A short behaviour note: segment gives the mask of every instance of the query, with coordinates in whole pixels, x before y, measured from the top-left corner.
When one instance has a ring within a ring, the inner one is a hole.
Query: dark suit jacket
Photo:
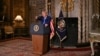
[[[42,24],[44,24],[42,23],[47,24],[49,25],[45,28],[45,30],[49,30],[49,32],[51,32],[50,25],[51,17],[49,16],[46,17],[45,22],[45,23],[44,22],[44,18],[43,16],[39,16],[38,19],[41,23]]]
[[[45,24],[48,24],[49,26],[51,19],[51,17],[49,16],[47,16],[45,20]],[[39,16],[38,19],[43,25],[44,19],[44,17],[42,16]]]

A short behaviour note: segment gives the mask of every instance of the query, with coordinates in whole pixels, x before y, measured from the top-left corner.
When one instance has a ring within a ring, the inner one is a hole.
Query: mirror
[[[91,32],[100,33],[100,18],[99,14],[95,14],[92,16],[91,23]]]

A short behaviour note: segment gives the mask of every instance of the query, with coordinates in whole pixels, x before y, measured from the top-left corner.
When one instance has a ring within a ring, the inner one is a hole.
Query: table
[[[95,46],[94,43],[99,43],[100,41],[100,33],[90,33],[90,38],[89,39],[90,41],[91,53],[92,51],[91,56],[94,56],[95,52],[94,47]]]
[[[96,43],[100,42],[100,40],[93,39],[90,41],[91,51],[92,51],[91,56],[94,56],[95,52],[94,47],[94,43]]]

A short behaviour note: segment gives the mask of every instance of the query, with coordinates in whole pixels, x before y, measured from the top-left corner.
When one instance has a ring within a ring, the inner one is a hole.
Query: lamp
[[[21,15],[17,15],[14,20],[13,23],[14,23],[14,27],[19,28],[20,27],[24,27],[25,26],[24,22],[25,23]]]
[[[17,21],[23,21],[23,19],[21,15],[17,15],[14,20]]]

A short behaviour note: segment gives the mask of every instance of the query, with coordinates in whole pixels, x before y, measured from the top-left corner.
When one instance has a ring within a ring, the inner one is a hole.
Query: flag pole
[[[66,0],[66,16],[68,19],[68,0]]]

